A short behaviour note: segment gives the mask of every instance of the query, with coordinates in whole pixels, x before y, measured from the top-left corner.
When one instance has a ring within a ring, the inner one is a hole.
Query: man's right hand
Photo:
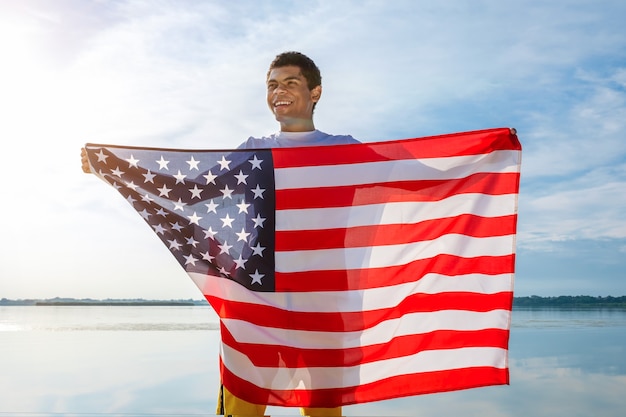
[[[83,172],[87,173],[91,173],[90,165],[87,157],[87,153],[85,148],[81,148],[81,158],[82,168]]]

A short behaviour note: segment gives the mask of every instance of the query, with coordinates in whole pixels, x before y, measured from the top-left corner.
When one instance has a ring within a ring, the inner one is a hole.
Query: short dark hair
[[[272,69],[288,66],[296,66],[300,68],[302,74],[307,81],[307,85],[310,91],[317,86],[321,86],[321,74],[319,69],[314,62],[314,61],[302,53],[293,51],[288,51],[277,55],[270,65],[266,79],[269,78],[269,75]]]

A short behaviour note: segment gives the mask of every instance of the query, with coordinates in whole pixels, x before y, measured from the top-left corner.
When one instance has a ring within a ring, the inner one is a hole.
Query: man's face
[[[309,90],[306,79],[301,73],[300,67],[295,66],[286,66],[275,68],[270,71],[267,81],[267,103],[277,120],[283,124],[297,123],[303,120],[312,120],[313,106],[319,99],[321,94],[321,86],[314,87],[312,90]]]

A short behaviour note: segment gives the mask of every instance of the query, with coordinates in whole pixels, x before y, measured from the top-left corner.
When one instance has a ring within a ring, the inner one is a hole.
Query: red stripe
[[[353,387],[310,390],[271,390],[264,389],[234,375],[222,364],[222,377],[226,388],[236,396],[252,403],[283,406],[330,407],[375,401],[400,397],[451,391],[494,385],[509,384],[509,370],[492,367],[481,367],[454,369],[441,371],[400,375],[371,383]]]
[[[517,194],[520,173],[477,173],[461,179],[400,181],[371,184],[297,189],[276,190],[276,210],[311,208],[342,207],[397,202],[427,202],[438,201],[457,194],[479,193],[489,195]]]
[[[397,305],[387,308],[368,311],[346,312],[310,312],[290,311],[268,305],[252,304],[243,302],[227,301],[212,295],[205,296],[215,311],[219,312],[220,318],[242,320],[259,326],[283,329],[331,332],[342,332],[359,331],[371,328],[385,321],[400,318],[406,314],[450,310],[459,310],[477,312],[485,312],[497,309],[510,310],[512,305],[512,292],[505,292],[490,294],[459,292],[450,292],[437,294],[413,294],[406,297]]]
[[[304,250],[313,250],[343,248],[366,247],[409,243],[432,240],[447,234],[460,234],[475,237],[485,237],[515,235],[517,216],[513,215],[487,218],[467,214],[454,217],[435,219],[413,224],[400,224],[380,225],[335,229],[286,231],[275,231],[275,250],[278,252]]]
[[[334,148],[338,149],[344,146],[349,146],[349,152],[330,152],[324,147],[308,147],[304,152],[302,148],[272,148],[274,167],[279,168],[306,166],[316,166],[399,160],[484,154],[499,150],[522,150],[519,142],[515,136],[510,134],[509,129],[500,128],[479,131],[401,140],[362,144],[338,145]]]
[[[417,281],[428,273],[440,274],[448,276],[455,276],[475,273],[479,274],[496,275],[513,273],[515,258],[514,254],[501,256],[486,256],[470,258],[465,258],[452,255],[441,254],[431,258],[417,260],[405,265],[382,268],[374,268],[350,270],[309,271],[290,273],[275,272],[275,286],[276,292],[305,292],[355,290],[382,287]]]
[[[509,384],[509,370],[486,366],[480,367],[453,369],[449,370],[396,376],[383,381],[360,385],[354,394],[354,399],[349,404],[406,396],[419,395],[496,385]],[[324,399],[320,398],[317,394],[315,400],[323,404]],[[347,389],[347,395],[352,395]],[[328,394],[332,396],[330,391]]]
[[[463,331],[441,330],[420,334],[395,337],[387,343],[352,348],[338,349],[305,349],[255,343],[238,343],[223,325],[221,331],[223,343],[244,354],[257,367],[278,367],[297,368],[320,367],[351,367],[361,364],[413,355],[423,351],[443,349],[454,349],[468,347],[495,347],[504,349],[508,348],[509,331],[500,329],[486,329],[474,331]]]

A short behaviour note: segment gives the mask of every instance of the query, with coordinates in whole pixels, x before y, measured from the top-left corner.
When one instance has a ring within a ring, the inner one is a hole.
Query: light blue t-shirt
[[[331,135],[317,130],[306,132],[279,132],[266,137],[257,138],[253,137],[249,137],[246,141],[241,144],[238,149],[253,149],[264,148],[287,147],[320,146],[361,143],[349,135]]]

